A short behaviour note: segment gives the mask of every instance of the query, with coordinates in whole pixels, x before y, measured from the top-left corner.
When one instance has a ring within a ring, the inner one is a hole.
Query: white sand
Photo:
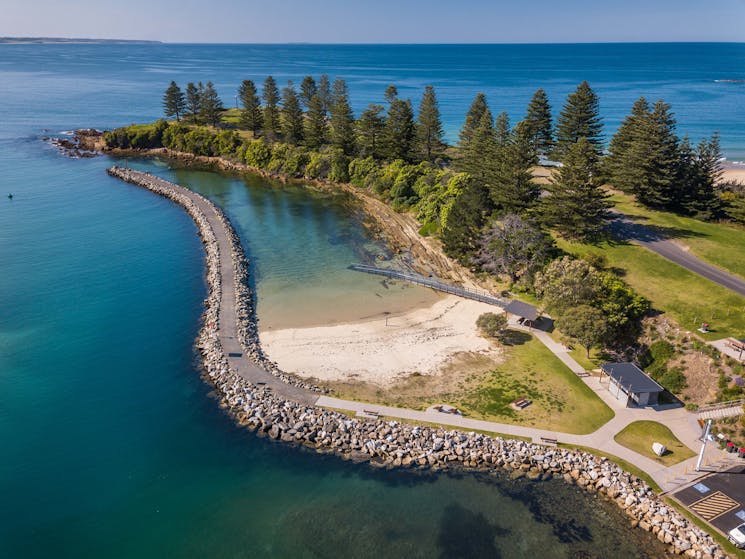
[[[423,374],[435,374],[451,361],[453,357],[464,352],[480,354],[498,359],[500,351],[479,335],[475,323],[479,315],[485,312],[502,312],[498,307],[449,295],[430,307],[416,309],[400,315],[390,315],[387,320],[383,318],[351,324],[276,330],[260,332],[260,340],[265,353],[284,370],[306,377],[313,377],[323,380],[352,380],[370,382],[383,386],[390,385],[400,376],[416,372]]]
[[[732,166],[726,166],[722,174],[720,181],[724,182],[733,181],[743,183],[745,184],[745,166]]]

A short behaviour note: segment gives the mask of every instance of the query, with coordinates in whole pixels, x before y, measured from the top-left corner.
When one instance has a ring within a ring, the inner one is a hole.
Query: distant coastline
[[[0,44],[162,44],[162,41],[144,40],[110,39],[76,38],[39,37],[0,37]]]

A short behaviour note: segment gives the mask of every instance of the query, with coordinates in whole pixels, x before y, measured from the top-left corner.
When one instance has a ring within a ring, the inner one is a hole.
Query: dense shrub
[[[313,152],[307,165],[305,171],[305,177],[311,179],[324,179],[328,177],[331,167],[331,163],[327,155],[327,154],[319,152]]]
[[[293,178],[300,178],[304,176],[305,170],[310,158],[308,152],[301,148],[294,148],[288,155],[285,163],[283,167],[283,170],[285,174]]]
[[[332,181],[336,182],[345,183],[349,181],[349,159],[340,148],[332,148],[328,150],[330,165],[329,172],[327,178]]]
[[[362,188],[367,186],[367,178],[373,173],[377,171],[379,164],[373,157],[368,157],[364,158],[356,158],[351,160],[349,164],[349,170],[350,182],[355,186]]]
[[[501,336],[507,326],[507,316],[503,313],[498,314],[494,313],[483,313],[477,319],[476,324],[483,335],[488,337],[497,338]]]
[[[242,142],[237,132],[230,130],[224,130],[219,132],[215,138],[215,150],[217,154],[226,157],[231,157],[235,156],[238,149],[242,144]]]
[[[249,165],[261,169],[265,169],[270,161],[272,153],[267,143],[263,140],[253,140],[248,143],[245,150],[244,160]]]

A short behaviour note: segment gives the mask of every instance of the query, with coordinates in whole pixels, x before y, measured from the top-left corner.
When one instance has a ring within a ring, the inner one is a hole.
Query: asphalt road
[[[724,534],[745,521],[745,466],[737,466],[725,472],[710,475],[699,482],[674,494],[675,498],[698,516],[702,518],[718,529]]]
[[[741,295],[745,296],[745,279],[724,271],[693,256],[653,227],[642,225],[621,214],[617,214],[616,219],[611,223],[610,230],[616,238],[636,243],[685,268],[730,290]]]

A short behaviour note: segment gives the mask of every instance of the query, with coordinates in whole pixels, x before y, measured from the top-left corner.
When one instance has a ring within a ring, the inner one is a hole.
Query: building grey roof
[[[609,362],[601,365],[601,369],[618,383],[626,392],[637,393],[648,393],[663,392],[664,388],[657,383],[633,363],[613,363]]]
[[[535,306],[517,300],[513,300],[505,307],[505,311],[510,314],[521,317],[530,321],[536,321],[539,315],[538,310]]]

